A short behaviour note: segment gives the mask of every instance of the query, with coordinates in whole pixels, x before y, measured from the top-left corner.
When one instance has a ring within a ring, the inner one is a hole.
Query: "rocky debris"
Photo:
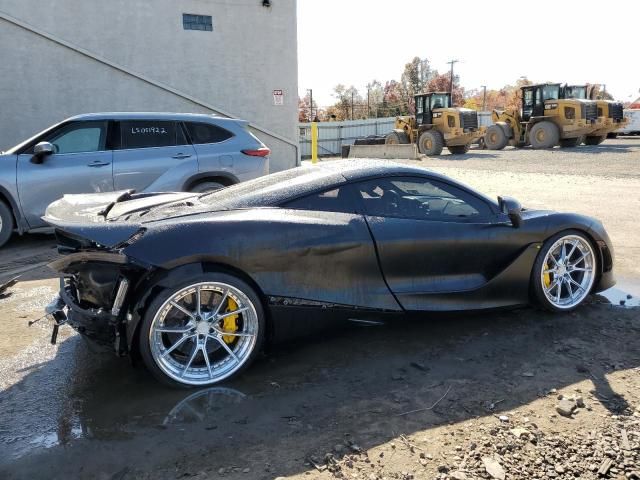
[[[575,411],[579,408],[586,408],[584,400],[582,396],[578,396],[566,397],[560,394],[558,397],[559,403],[555,406],[557,413],[565,417],[571,418]]]
[[[572,415],[577,406],[574,402],[568,399],[562,399],[556,406],[556,411],[562,416],[571,418]]]
[[[467,474],[462,471],[454,471],[456,472],[452,472],[450,475],[451,480],[468,480]]]
[[[483,457],[482,459],[486,472],[493,478],[497,480],[504,480],[506,476],[506,472],[501,465],[495,458],[489,457]]]

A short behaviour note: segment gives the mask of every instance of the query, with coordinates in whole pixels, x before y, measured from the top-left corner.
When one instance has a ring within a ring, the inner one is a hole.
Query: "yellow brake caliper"
[[[238,331],[238,315],[232,315],[223,319],[222,331],[227,332],[234,333]],[[233,299],[229,297],[227,307],[225,313],[233,312],[238,309],[238,305]],[[222,337],[225,343],[230,344],[237,338],[231,335],[227,335]]]
[[[547,272],[543,274],[544,285],[548,288],[551,284],[551,274],[547,270]],[[548,270],[549,268],[548,264],[545,265],[547,269]]]

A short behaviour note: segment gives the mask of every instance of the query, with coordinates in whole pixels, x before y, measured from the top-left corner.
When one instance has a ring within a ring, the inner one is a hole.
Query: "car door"
[[[368,223],[377,246],[382,271],[390,288],[406,310],[438,310],[444,296],[453,293],[479,290],[511,260],[517,249],[509,250],[512,243],[504,239],[516,231],[483,199],[456,186],[428,177],[386,177],[364,181],[356,185]]]
[[[198,171],[198,163],[195,150],[186,137],[180,123],[172,120],[135,119],[119,121],[120,143],[120,148],[114,151],[114,186],[116,190],[133,189],[139,192],[144,191],[173,191],[180,190],[187,179]]]
[[[17,175],[17,188],[22,212],[30,228],[47,226],[41,218],[49,204],[67,194],[91,193],[113,191],[113,153],[107,145],[108,121],[79,121],[66,124],[47,134],[37,141],[47,141],[53,145],[55,153],[41,158],[42,163],[33,162],[33,147],[18,156]]]
[[[374,244],[364,216],[358,211],[352,185],[336,186],[286,203],[281,207],[292,210],[290,216],[304,219],[280,247],[289,259],[294,259],[279,276],[279,286],[287,296],[368,309],[391,310],[401,310],[384,281],[377,259]]]

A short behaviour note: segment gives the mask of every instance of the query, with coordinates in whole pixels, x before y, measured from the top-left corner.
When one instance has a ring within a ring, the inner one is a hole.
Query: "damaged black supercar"
[[[48,206],[45,220],[55,228],[61,256],[50,265],[61,277],[60,295],[46,310],[57,326],[67,324],[92,341],[114,348],[118,355],[137,354],[157,379],[176,386],[208,386],[234,376],[251,363],[267,341],[305,331],[336,318],[369,319],[412,312],[474,310],[533,304],[555,311],[568,311],[577,307],[590,294],[613,286],[613,252],[610,240],[600,221],[576,214],[524,209],[514,198],[500,197],[495,201],[464,185],[426,169],[386,161],[352,160],[296,168],[205,194],[181,193],[136,194],[130,191],[102,194],[68,195]]]

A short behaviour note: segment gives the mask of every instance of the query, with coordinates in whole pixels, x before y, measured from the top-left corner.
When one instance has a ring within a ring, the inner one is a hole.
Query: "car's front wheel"
[[[265,334],[264,312],[259,297],[247,283],[237,277],[221,273],[208,273],[170,289],[165,290],[152,301],[143,318],[139,339],[140,353],[148,369],[160,380],[169,385],[187,387],[212,385],[236,375],[249,365],[260,351]]]
[[[540,251],[534,265],[531,281],[536,299],[541,306],[551,311],[569,311],[581,304],[589,294],[594,284],[597,270],[597,259],[591,241],[581,232],[572,230],[557,234],[546,241]]]

